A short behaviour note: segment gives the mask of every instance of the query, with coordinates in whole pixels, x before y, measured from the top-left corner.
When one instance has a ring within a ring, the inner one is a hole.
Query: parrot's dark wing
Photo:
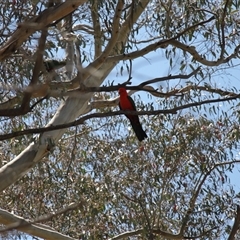
[[[118,105],[120,109],[121,111],[122,109],[119,101]]]
[[[147,138],[147,135],[145,131],[143,130],[141,125],[139,121],[139,117],[137,115],[133,115],[130,117],[131,116],[127,116],[129,119],[133,129],[137,137],[140,142],[146,138]],[[136,111],[136,107],[134,102],[132,98],[129,96],[128,95],[128,100],[129,100],[134,110]]]
[[[127,96],[127,97],[130,103],[131,103],[133,109],[131,109],[132,110],[136,111],[136,107],[134,102],[133,99],[130,96]],[[120,109],[120,110],[126,110],[126,109],[122,109],[122,107],[121,107],[120,102],[119,103],[118,105]],[[130,109],[129,110],[130,110]]]
[[[129,96],[128,95],[128,99],[132,105],[134,110],[136,111],[136,107],[134,102],[132,98]]]

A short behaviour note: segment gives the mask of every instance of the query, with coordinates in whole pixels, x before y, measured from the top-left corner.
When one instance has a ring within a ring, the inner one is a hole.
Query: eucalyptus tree
[[[1,198],[0,223],[4,226],[0,231],[4,238],[24,238],[26,233],[36,237],[47,239],[232,239],[239,236],[240,211],[238,205],[239,195],[227,175],[238,165],[239,134],[237,81],[230,75],[239,65],[239,1],[163,1],[159,0],[117,1],[76,0],[22,1],[13,0],[1,4],[0,60],[1,88],[0,104],[1,126],[1,157],[0,180]],[[140,111],[134,114],[139,114],[149,137],[140,145],[132,132],[127,128],[128,124],[117,107],[119,99],[117,93],[120,86],[129,90],[130,95],[141,90],[147,93],[146,101],[135,95],[135,100]],[[149,53],[161,67],[162,59],[167,63],[166,76],[161,75],[160,66],[154,73],[156,77],[149,79],[141,78],[134,86],[134,75],[138,70],[135,63],[142,58],[148,58]],[[120,77],[117,83],[108,78],[117,69]]]

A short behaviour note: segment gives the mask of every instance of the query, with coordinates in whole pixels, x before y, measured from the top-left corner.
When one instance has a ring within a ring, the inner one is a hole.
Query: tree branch
[[[68,236],[60,233],[56,231],[52,228],[43,224],[33,223],[32,223],[25,219],[0,208],[0,223],[6,225],[8,225],[8,227],[0,231],[1,232],[8,231],[14,229],[11,227],[16,226],[18,226],[18,230],[47,240],[57,240],[55,239],[62,240],[75,240],[75,239]]]
[[[51,126],[39,128],[26,129],[26,130],[12,132],[12,133],[0,135],[0,140],[4,140],[23,135],[27,134],[31,134],[47,132],[49,131],[67,128],[84,124],[85,121],[94,118],[102,118],[124,114],[142,115],[146,115],[165,114],[176,114],[176,110],[157,110],[153,111],[141,111],[137,112],[129,111],[120,111],[101,113],[95,113],[84,116],[75,121],[67,123],[54,126]]]
[[[39,217],[36,219],[32,221],[23,219],[24,218],[19,218],[22,220],[7,226],[6,228],[0,230],[0,233],[4,233],[4,232],[16,229],[18,229],[26,227],[32,224],[35,224],[41,222],[47,221],[61,214],[66,213],[70,211],[74,210],[82,205],[82,204],[81,200],[80,203],[72,203],[68,206],[55,212],[51,214],[47,214],[43,216]]]
[[[195,203],[202,187],[204,183],[207,178],[211,173],[211,172],[217,168],[217,167],[226,165],[234,163],[240,163],[240,160],[236,160],[234,161],[224,162],[215,164],[212,168],[208,171],[207,172],[202,179],[199,184],[196,191],[195,192],[190,201],[188,210],[187,211],[185,216],[182,221],[182,226],[180,232],[182,234],[183,234],[187,225],[187,223],[189,219],[190,215],[192,212],[194,208]]]
[[[47,37],[47,29],[43,29],[39,40],[39,44],[36,55],[37,55],[36,61],[33,69],[33,73],[31,81],[28,87],[27,86],[27,90],[24,94],[21,106],[21,110],[24,112],[28,112],[30,109],[30,102],[32,94],[31,89],[33,87],[37,84],[39,76],[40,70],[41,72],[41,68],[43,61],[43,56],[45,45],[45,44]],[[1,110],[0,113],[1,115]]]
[[[5,114],[5,116],[16,116],[23,115],[27,113],[31,110],[30,107],[30,102],[32,94],[32,93],[31,89],[37,84],[39,75],[41,69],[42,63],[43,54],[45,46],[45,44],[47,36],[47,29],[43,29],[41,35],[40,40],[39,38],[39,43],[36,55],[37,55],[36,61],[34,66],[32,78],[29,85],[24,93],[21,105],[19,108],[12,108],[4,109],[0,109],[0,117],[1,115],[1,114]]]
[[[170,44],[174,43],[174,40],[178,42],[176,39],[177,39],[187,32],[197,27],[202,25],[215,19],[215,17],[212,17],[207,20],[200,22],[189,27],[185,29],[179,33],[175,36],[171,38],[163,40],[161,40],[155,43],[151,44],[144,48],[140,50],[135,51],[131,53],[114,56],[111,56],[106,59],[106,61],[112,62],[116,61],[125,60],[134,59],[141,56],[146,55],[146,54],[159,48],[163,48],[167,47],[168,44]],[[187,45],[184,45],[183,43],[183,45],[187,47]]]
[[[170,75],[166,77],[156,78],[149,80],[145,81],[142,83],[136,86],[126,86],[126,84],[129,84],[129,79],[124,83],[113,86],[109,86],[105,87],[106,86],[100,87],[84,87],[84,89],[83,90],[79,89],[78,90],[68,91],[68,93],[78,94],[80,93],[76,93],[80,91],[89,92],[104,92],[119,91],[117,90],[121,87],[125,87],[128,90],[145,90],[151,93],[155,93],[157,97],[158,96],[160,95],[165,97],[170,95],[167,94],[169,93],[162,93],[158,92],[152,88],[151,89],[149,88],[143,87],[146,85],[160,82],[168,80],[181,79],[188,79],[197,73],[201,68],[199,67],[193,71],[189,74],[186,75],[182,74],[174,75],[172,76]]]
[[[116,8],[112,26],[111,38],[108,43],[106,47],[100,56],[93,62],[86,67],[86,69],[85,69],[88,74],[86,75],[89,75],[89,73],[88,72],[93,69],[98,69],[103,63],[109,55],[110,53],[113,49],[117,41],[119,33],[120,19],[124,4],[124,0],[118,0],[118,2]],[[85,77],[86,78],[88,76],[85,76]]]
[[[137,91],[146,91],[156,97],[160,97],[165,98],[176,96],[181,97],[186,93],[190,92],[192,90],[196,91],[196,90],[219,94],[221,96],[228,96],[233,98],[229,100],[233,100],[239,97],[239,94],[233,92],[225,91],[221,89],[215,88],[210,87],[212,86],[203,86],[189,85],[180,89],[174,89],[166,93],[157,91],[151,86],[146,86],[142,87],[142,85],[145,85],[145,82],[136,86],[125,86],[127,90],[132,90],[127,95],[131,95]],[[88,112],[94,109],[98,109],[108,107],[112,107],[117,106],[119,101],[119,97],[107,100],[102,100],[92,101],[88,106]],[[115,86],[103,87],[89,87],[84,88],[84,92],[107,92],[116,91],[119,89],[119,85]],[[20,100],[20,93],[18,96],[1,104],[0,105],[0,109],[4,109],[8,105],[12,106],[18,104]],[[60,96],[71,96],[76,95],[76,98],[79,93],[70,91],[62,94]],[[43,97],[30,107],[31,112],[34,108],[34,107],[45,99],[47,99],[47,97]],[[174,79],[178,75],[154,79],[148,81],[161,81],[161,79],[169,78]],[[53,95],[49,94],[48,97]],[[81,92],[81,88],[78,92]],[[185,77],[181,77],[182,79]],[[186,76],[188,75],[183,75]]]
[[[188,79],[193,76],[197,74],[196,73],[202,68],[200,67],[197,68],[190,73],[186,75],[181,74],[172,76],[171,75],[166,77],[157,78],[150,80],[142,82],[144,83],[139,84],[139,86],[144,86],[150,84],[156,83],[168,80],[181,79]]]
[[[92,2],[91,13],[92,18],[94,33],[95,40],[94,51],[95,49],[94,59],[95,59],[100,56],[102,52],[101,39],[101,30],[99,18],[98,13],[98,1],[94,1]]]
[[[226,63],[233,59],[234,58],[238,57],[238,54],[240,49],[240,45],[239,45],[235,48],[234,53],[231,54],[225,58],[219,58],[218,60],[214,61],[210,61],[206,59],[197,52],[194,46],[192,46],[186,45],[176,40],[171,40],[169,43],[174,46],[183,50],[184,51],[185,51],[192,55],[194,59],[204,65],[209,66],[218,66],[221,64]]]
[[[175,235],[170,233],[168,233],[159,229],[155,228],[153,228],[152,231],[153,234],[159,235],[164,237],[168,239],[197,239],[203,236],[202,234],[198,236],[194,237],[187,237],[183,236],[180,234]],[[129,237],[134,236],[141,234],[145,232],[145,229],[141,228],[139,229],[125,232],[118,235],[107,240],[117,240],[124,239]],[[210,231],[216,228],[215,226],[214,228],[213,228],[209,230],[204,232],[205,234]]]
[[[58,5],[50,8],[44,11],[37,16],[30,19],[26,22],[19,24],[18,28],[17,29],[11,36],[8,41],[4,44],[0,50],[0,61],[2,61],[8,57],[18,49],[22,44],[24,42],[28,39],[27,38],[35,32],[41,30],[46,27],[53,22],[58,20],[67,15],[75,10],[81,5],[88,1],[85,0],[73,0],[69,1],[65,1],[65,2]]]
[[[186,109],[192,107],[198,106],[211,103],[222,102],[226,101],[235,100],[239,98],[240,94],[238,95],[233,97],[214,99],[210,100],[206,100],[199,102],[191,103],[180,106],[170,109],[163,110],[145,111],[120,111],[101,113],[95,113],[84,116],[75,121],[63,124],[61,124],[54,126],[51,125],[46,127],[40,128],[27,129],[25,130],[0,135],[0,140],[4,140],[19,136],[25,135],[26,134],[30,134],[41,133],[50,131],[55,130],[67,128],[79,125],[84,124],[85,121],[94,118],[103,118],[107,117],[120,115],[124,114],[139,115],[148,115],[169,114],[175,114],[180,110]]]
[[[225,5],[223,11],[222,17],[220,21],[221,31],[221,38],[219,40],[220,46],[221,48],[220,59],[223,59],[225,51],[225,28],[224,30],[225,26],[225,20],[227,13],[227,9],[229,4],[229,0],[226,0]]]
[[[66,71],[65,73],[69,80],[70,78],[71,80],[73,73],[74,69],[74,65],[75,47],[74,49],[75,45],[74,40],[70,40],[66,41],[65,51],[66,55],[66,65],[65,67]],[[64,18],[64,19],[65,33],[64,31],[65,37],[68,33],[69,35],[72,31],[72,13],[70,14]]]
[[[114,237],[107,240],[115,240],[124,239],[129,237],[134,236],[141,234],[145,232],[145,229],[141,228],[136,230],[125,232]],[[166,232],[156,228],[153,228],[152,231],[153,234],[159,235],[165,237],[169,239],[183,239],[183,238],[180,234],[176,235],[169,233]]]
[[[211,86],[199,86],[193,85],[189,85],[180,89],[174,89],[167,93],[170,95],[189,92],[191,90],[195,90],[204,91],[212,93],[219,94],[221,96],[225,96],[238,97],[239,94],[232,92],[231,92],[216,88],[212,88]]]
[[[214,227],[210,229],[206,231],[205,231],[201,234],[197,236],[193,236],[187,237],[185,235],[184,239],[190,239],[190,240],[203,238],[207,236],[205,235],[215,229],[217,229],[217,227]]]
[[[78,95],[79,91],[90,92],[107,92],[116,91],[119,89],[120,85],[104,87],[84,87],[84,91],[80,89],[71,91],[66,91],[74,87],[69,83],[65,83],[53,82],[50,86],[46,83],[39,85],[32,86],[31,88],[23,91],[23,92],[27,91],[28,93],[31,89],[31,96],[36,98],[37,97],[56,97],[71,96],[75,94]],[[191,77],[197,73],[201,69],[199,67],[186,76],[182,74],[158,78],[153,79],[145,81],[137,86],[130,86],[125,89],[132,90],[145,90],[149,92],[153,95],[157,97],[164,97],[171,96],[167,93],[162,93],[158,92],[150,86],[146,87],[145,85],[159,82],[168,80],[179,79],[187,79]],[[6,114],[7,108],[12,107],[17,104],[18,104],[23,94],[18,92],[18,96],[5,102],[0,104],[0,115],[2,117],[1,112]],[[79,60],[77,63],[78,66],[80,64],[79,68],[81,68],[81,64]],[[76,51],[80,57],[80,52]],[[131,66],[129,75],[131,73]],[[78,70],[81,72],[81,69]],[[17,89],[14,90],[17,91]]]
[[[234,240],[235,238],[235,236],[240,226],[240,206],[238,205],[237,204],[237,209],[235,218],[234,222],[230,235],[229,234],[228,240]]]

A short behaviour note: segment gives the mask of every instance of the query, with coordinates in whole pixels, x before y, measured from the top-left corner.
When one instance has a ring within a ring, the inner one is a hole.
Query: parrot
[[[119,88],[119,92],[118,90],[120,97],[119,106],[120,110],[132,111],[136,111],[136,107],[134,102],[133,100],[128,94],[125,88]],[[140,142],[146,138],[147,138],[147,134],[146,133],[143,129],[140,123],[138,115],[134,115],[126,114],[125,115],[130,121],[132,127],[137,137]]]

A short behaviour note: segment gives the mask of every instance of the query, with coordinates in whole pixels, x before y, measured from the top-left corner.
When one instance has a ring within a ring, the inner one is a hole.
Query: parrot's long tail
[[[145,139],[146,137],[147,139],[147,135],[146,133],[143,129],[140,123],[139,122],[131,121],[130,120],[133,129],[139,141],[141,141]]]

